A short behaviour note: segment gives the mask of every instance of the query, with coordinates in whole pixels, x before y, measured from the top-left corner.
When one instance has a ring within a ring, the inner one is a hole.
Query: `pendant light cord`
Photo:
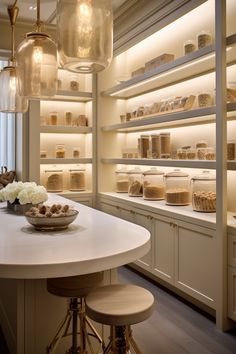
[[[16,6],[17,0],[16,0],[13,5],[9,5],[7,9],[8,9],[8,13],[10,21],[11,27],[11,56],[10,61],[13,63],[15,63],[15,23],[19,12],[19,8]]]
[[[36,22],[37,32],[41,32],[41,28],[43,23],[40,19],[40,0],[37,0],[37,20]]]

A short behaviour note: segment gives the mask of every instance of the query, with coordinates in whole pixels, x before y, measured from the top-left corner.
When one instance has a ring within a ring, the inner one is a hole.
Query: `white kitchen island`
[[[27,221],[25,217],[13,214],[8,211],[5,203],[0,203],[0,218],[1,222],[0,235],[0,320],[11,354],[43,354],[47,344],[56,329],[57,325],[64,313],[66,304],[65,300],[56,297],[48,293],[46,289],[46,278],[55,277],[62,277],[90,273],[103,270],[110,270],[138,259],[148,252],[150,245],[150,233],[145,229],[136,225],[55,195],[49,195],[48,204],[57,203],[73,205],[79,212],[77,219],[66,230],[49,232],[36,231]],[[108,271],[106,275],[106,283],[111,281],[112,271]]]

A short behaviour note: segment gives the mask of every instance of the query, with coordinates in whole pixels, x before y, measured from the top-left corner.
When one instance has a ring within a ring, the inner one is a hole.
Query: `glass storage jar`
[[[72,112],[65,112],[65,125],[67,126],[71,126],[72,124]]]
[[[170,172],[165,175],[166,183],[166,189],[165,196],[166,204],[171,205],[188,205],[190,202],[190,190],[189,175],[186,173],[178,169],[173,170],[175,171]]]
[[[69,170],[70,176],[70,188],[68,188],[72,191],[82,191],[86,189],[86,180],[85,182],[86,176],[86,172],[85,168],[79,167],[78,168]]]
[[[140,136],[140,157],[142,158],[146,158],[148,157],[149,145],[149,135],[146,135],[144,134]]]
[[[143,198],[146,200],[160,200],[164,199],[165,188],[164,181],[164,172],[159,170],[158,171],[155,167],[143,172]]]
[[[236,142],[234,141],[228,141],[227,144],[227,159],[230,160],[235,160],[235,150]]]
[[[197,37],[198,49],[205,47],[212,44],[212,34],[210,32],[203,30],[199,33],[198,33]]]
[[[65,146],[64,144],[57,144],[56,147],[56,158],[65,158],[66,151]]]
[[[215,212],[216,210],[216,178],[214,174],[209,172],[210,171],[203,171],[201,174],[196,176],[192,178],[192,204],[193,210],[203,212]]]
[[[191,53],[196,50],[196,48],[195,41],[190,39],[190,40],[185,41],[184,44],[184,55],[190,54]]]
[[[128,194],[129,196],[138,197],[142,197],[143,195],[143,191],[142,174],[142,170],[139,168],[135,168],[132,170],[128,171]]]
[[[73,158],[79,158],[80,156],[80,148],[78,147],[74,147],[73,150]]]
[[[170,137],[170,133],[160,133],[160,157],[163,158],[170,158],[171,152]]]
[[[55,125],[53,126],[57,125],[58,119],[58,113],[56,112],[51,112],[50,115],[50,125]]]
[[[160,134],[152,134],[151,137],[151,157],[155,159],[161,158],[160,157]]]
[[[128,193],[128,188],[129,182],[127,170],[126,168],[122,168],[115,171],[116,175],[116,192],[119,193]]]
[[[48,192],[59,192],[63,191],[63,170],[55,169],[51,169],[53,170],[45,170],[46,180],[46,188]]]

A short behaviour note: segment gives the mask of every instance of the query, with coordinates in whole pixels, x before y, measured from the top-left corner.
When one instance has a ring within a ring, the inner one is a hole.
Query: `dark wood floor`
[[[217,329],[213,320],[188,305],[172,294],[165,291],[152,282],[125,267],[121,267],[118,272],[120,281],[131,283],[144,287],[151,291],[155,298],[155,310],[153,315],[146,321],[133,326],[133,330],[135,338],[144,354],[236,354],[236,332],[228,333],[223,333]],[[9,354],[6,347],[5,342],[0,329],[0,354]]]
[[[229,333],[223,333],[217,329],[213,320],[203,314],[192,308],[187,304],[143,277],[127,268],[121,267],[119,270],[119,281],[126,282],[142,286],[151,291],[155,298],[155,310],[153,315],[146,321],[133,326],[133,330],[135,338],[144,354],[236,354],[236,331]]]

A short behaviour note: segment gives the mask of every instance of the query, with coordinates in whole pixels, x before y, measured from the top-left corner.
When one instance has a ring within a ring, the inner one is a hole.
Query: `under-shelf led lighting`
[[[176,68],[171,69],[166,72],[162,73],[159,76],[158,74],[154,77],[147,79],[129,86],[129,87],[122,89],[110,94],[110,96],[116,96],[117,94],[126,92],[130,90],[131,89],[139,87],[145,84],[149,83],[158,79],[162,78],[179,71],[186,68],[190,67],[199,63],[215,57],[215,53],[211,53],[202,58],[200,58],[191,62],[180,66]],[[227,47],[226,51],[227,50],[228,51],[232,49],[232,47]]]

